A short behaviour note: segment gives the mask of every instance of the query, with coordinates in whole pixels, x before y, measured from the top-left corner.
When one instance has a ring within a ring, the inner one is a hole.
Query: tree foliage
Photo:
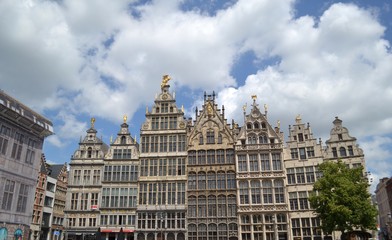
[[[363,167],[349,169],[342,161],[335,162],[330,161],[319,164],[319,169],[323,176],[317,180],[313,188],[314,192],[309,199],[311,206],[321,221],[321,228],[323,232],[329,234],[335,231],[339,231],[343,233],[347,231],[371,229],[376,229],[376,223],[377,209],[372,205],[368,188],[368,183],[363,174]]]

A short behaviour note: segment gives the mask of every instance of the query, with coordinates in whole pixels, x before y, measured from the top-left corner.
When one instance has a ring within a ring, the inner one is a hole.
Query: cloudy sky
[[[327,141],[334,117],[338,116],[364,150],[368,168],[377,184],[379,178],[392,176],[392,53],[390,44],[392,40],[392,0],[328,1],[298,0],[227,0],[117,1],[95,0],[1,0],[0,5],[0,88],[53,121],[56,134],[46,139],[44,150],[48,161],[56,163],[68,162],[76,149],[80,138],[90,126],[90,117],[96,117],[96,127],[105,142],[118,132],[123,115],[127,115],[132,134],[138,136],[146,106],[152,106],[155,94],[159,92],[162,75],[171,74],[171,90],[176,92],[177,103],[185,107],[187,117],[194,117],[194,108],[200,106],[204,91],[217,93],[219,105],[224,105],[229,122],[234,119],[241,124],[242,106],[251,103],[251,95],[256,94],[260,105],[268,103],[270,120],[273,125],[279,120],[286,135],[297,114],[301,114],[303,122],[310,122],[315,136]]]

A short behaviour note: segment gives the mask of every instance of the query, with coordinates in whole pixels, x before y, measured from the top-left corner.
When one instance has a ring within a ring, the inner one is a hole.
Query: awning
[[[123,229],[123,232],[126,233],[135,232],[135,230],[133,229]]]
[[[101,226],[100,231],[105,233],[112,232],[120,232],[121,228],[114,228],[116,227],[110,228],[106,228],[102,227]]]

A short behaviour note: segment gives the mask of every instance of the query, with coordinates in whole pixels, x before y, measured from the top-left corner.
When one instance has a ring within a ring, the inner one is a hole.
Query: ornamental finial
[[[127,119],[127,115],[124,115],[123,118],[124,123],[126,123]]]

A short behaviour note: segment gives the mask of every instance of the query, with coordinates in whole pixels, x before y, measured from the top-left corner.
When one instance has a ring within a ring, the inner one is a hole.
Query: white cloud
[[[361,142],[364,137],[391,133],[392,111],[388,106],[392,104],[391,66],[392,58],[388,41],[382,38],[386,28],[378,22],[374,9],[363,9],[351,4],[333,4],[317,19],[311,16],[294,17],[294,1],[245,0],[237,2],[211,16],[195,11],[180,11],[181,1],[152,1],[145,4],[125,0],[108,2],[103,0],[93,1],[66,0],[58,2],[33,0],[27,1],[0,0],[0,86],[15,97],[37,110],[53,112],[61,121],[56,123],[56,136],[48,139],[54,146],[64,146],[69,139],[78,139],[87,127],[78,119],[79,115],[96,116],[116,123],[125,113],[131,118],[138,108],[151,103],[155,93],[159,91],[162,74],[172,74],[172,91],[185,86],[191,90],[200,89],[218,92],[218,102],[225,106],[227,119],[235,118],[241,124],[243,103],[251,103],[250,95],[257,94],[259,105],[268,104],[270,121],[274,124],[278,118],[285,133],[288,125],[293,123],[296,115],[301,112],[304,121],[310,122],[317,136],[321,136],[325,142],[335,116],[339,116],[350,130]],[[267,61],[271,58],[280,59],[277,63],[263,67],[248,77],[243,85],[230,74],[236,61],[246,51],[253,51],[259,62]],[[368,160],[371,166],[375,156],[370,153]],[[131,11],[139,13],[138,18],[131,15]]]

